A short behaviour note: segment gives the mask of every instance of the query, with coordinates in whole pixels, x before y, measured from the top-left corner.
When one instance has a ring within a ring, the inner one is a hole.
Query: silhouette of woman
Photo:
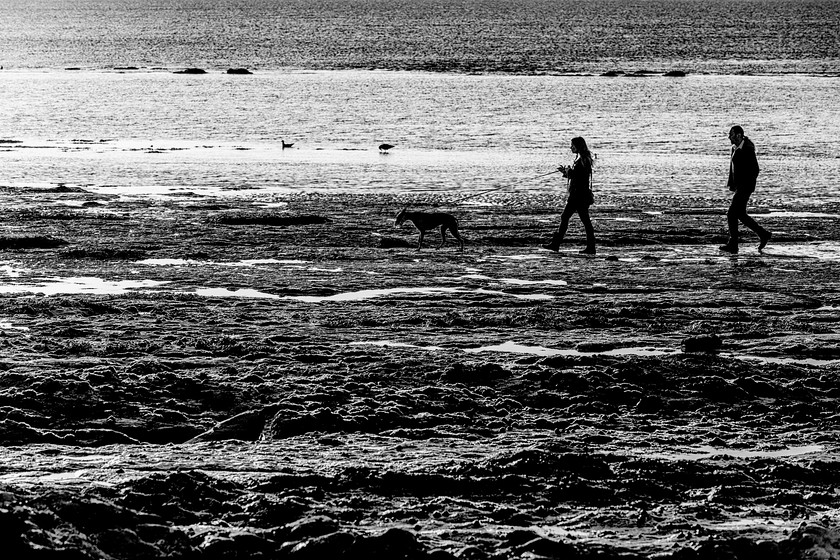
[[[589,214],[589,208],[594,202],[591,184],[593,157],[583,137],[576,137],[571,139],[571,151],[576,154],[576,158],[571,166],[562,166],[558,169],[568,181],[568,195],[565,208],[561,214],[561,222],[550,243],[542,245],[543,248],[557,252],[566,232],[571,216],[577,212],[586,232],[586,246],[580,253],[594,255],[596,251],[595,245],[596,241],[593,226]]]

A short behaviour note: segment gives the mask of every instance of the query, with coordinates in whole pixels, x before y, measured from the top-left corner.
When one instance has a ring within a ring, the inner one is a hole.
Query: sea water
[[[837,22],[840,18],[840,3],[833,0],[310,0],[5,0],[0,5],[0,65],[13,68],[114,67],[246,67],[261,70],[281,68],[422,70],[495,73],[586,72],[612,70],[684,70],[703,73],[788,72],[822,73],[839,71]]]
[[[783,204],[836,202],[840,197],[840,82],[836,22],[840,2],[827,0],[807,3],[746,0],[742,2],[596,0],[591,2],[466,0],[455,4],[430,0],[397,1],[149,0],[3,1],[0,10],[0,187],[70,185],[107,195],[156,196],[191,193],[258,197],[261,192],[432,192],[469,195],[489,189],[514,193],[562,192],[559,176],[537,177],[571,161],[569,138],[582,134],[598,156],[594,188],[602,194],[725,198],[729,126],[741,123],[757,146],[762,172],[755,200]],[[206,68],[204,75],[176,74],[187,66]],[[226,68],[250,67],[251,75],[228,75]],[[661,74],[674,68],[688,73],[682,78]],[[376,148],[383,141],[397,146],[385,154]]]

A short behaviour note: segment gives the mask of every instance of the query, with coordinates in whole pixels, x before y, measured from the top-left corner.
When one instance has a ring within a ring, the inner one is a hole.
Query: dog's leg
[[[441,239],[440,243],[437,248],[439,249],[442,248],[445,243],[446,239],[445,237],[447,226],[445,225],[441,225],[440,228]]]
[[[425,234],[425,231],[421,230],[420,231],[418,242],[417,251],[420,251],[422,246],[423,239]]]
[[[459,244],[459,248],[461,251],[463,250],[464,242],[458,231],[458,229],[457,225],[453,224],[449,228],[453,236],[455,237]]]

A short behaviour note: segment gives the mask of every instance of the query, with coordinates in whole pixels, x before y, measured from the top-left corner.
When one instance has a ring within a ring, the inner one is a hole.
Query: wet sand
[[[0,511],[7,550],[27,558],[834,558],[840,548],[837,399],[840,395],[840,292],[836,278],[840,249],[840,206],[756,208],[755,217],[775,234],[764,254],[757,253],[755,237],[744,231],[741,255],[723,256],[725,200],[602,196],[593,211],[600,244],[597,257],[579,256],[583,233],[575,219],[560,254],[536,249],[553,230],[562,201],[556,197],[489,194],[458,205],[459,197],[329,194],[204,197],[187,193],[150,200],[102,196],[84,189],[1,190],[0,379]],[[436,232],[418,253],[414,229],[393,227],[393,215],[403,206],[454,212],[468,244],[435,250]]]

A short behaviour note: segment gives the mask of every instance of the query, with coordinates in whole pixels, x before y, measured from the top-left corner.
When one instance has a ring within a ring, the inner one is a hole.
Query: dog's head
[[[406,218],[406,215],[407,207],[405,207],[398,213],[395,219],[394,226],[397,227],[401,226],[404,222]]]

